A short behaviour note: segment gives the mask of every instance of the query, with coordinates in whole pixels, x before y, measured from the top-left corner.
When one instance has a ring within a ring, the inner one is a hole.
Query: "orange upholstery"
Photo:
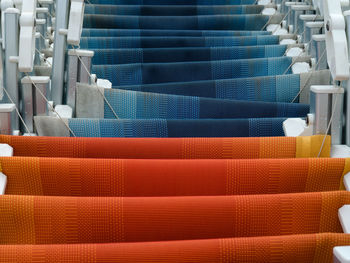
[[[11,196],[7,195],[0,197],[0,244],[66,244],[89,243],[132,242],[222,238],[306,234],[330,232],[341,233],[342,229],[339,222],[337,213],[339,208],[350,203],[350,193],[342,191],[334,192],[270,195],[226,196],[202,197],[151,197],[147,198],[135,197],[113,198],[101,197],[51,197]]]
[[[350,244],[350,236],[342,233],[337,213],[339,208],[350,203],[350,192],[343,191],[343,176],[350,171],[350,159],[308,158],[318,156],[323,142],[323,136],[291,138],[149,139],[107,139],[24,137],[0,136],[0,143],[7,143],[14,147],[16,157],[0,158],[0,169],[8,178],[7,195],[0,196],[0,262],[208,262],[331,262],[333,246]],[[327,138],[320,157],[330,157],[330,138]]]
[[[324,137],[320,136],[289,138],[285,137],[275,138],[186,138],[172,139],[168,138],[156,139],[146,139],[88,138],[67,138],[8,136],[0,135],[0,143],[6,143],[12,146],[16,156],[60,157],[91,158],[113,158],[168,159],[174,158],[187,159],[241,159],[274,158],[317,157],[321,148],[322,142]],[[320,157],[330,157],[330,137],[327,137]]]
[[[311,192],[334,191],[343,188],[342,175],[350,171],[350,159],[330,159],[326,158],[310,159],[264,159],[242,160],[135,160],[97,159],[18,157],[12,158],[0,158],[0,171],[7,175],[8,179],[6,194],[17,195],[75,196],[157,196],[222,195],[267,194],[302,192]]]
[[[172,263],[185,262],[200,262],[204,263],[221,262],[226,263],[230,262],[245,263],[260,262],[258,263],[281,262],[291,263],[300,262],[332,262],[332,250],[334,246],[345,245],[350,243],[350,235],[325,233],[324,234],[266,237],[241,238],[225,239],[197,240],[165,242],[101,244],[59,245],[10,245],[0,246],[0,263],[14,262],[23,263],[53,263],[78,262],[82,263],[115,262],[135,263],[140,262],[168,262]]]

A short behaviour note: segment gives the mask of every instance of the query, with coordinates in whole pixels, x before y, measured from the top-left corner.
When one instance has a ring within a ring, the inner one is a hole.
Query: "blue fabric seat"
[[[222,79],[203,81],[181,82],[154,84],[123,86],[115,86],[112,88],[155,93],[180,95],[226,99],[230,99],[252,101],[281,102],[292,102],[300,90],[300,75],[296,74],[289,74],[287,75],[279,75],[259,77],[234,79]]]
[[[150,119],[146,120],[131,120],[83,119],[69,119],[68,124],[70,128],[76,136],[81,137],[149,137],[158,138],[195,137],[255,137],[278,136],[283,136],[282,124],[285,118],[260,118],[258,119],[252,119],[206,120],[154,120]]]
[[[88,1],[92,4],[96,4],[117,5],[249,5],[253,4],[257,1],[255,0],[90,0]]]
[[[218,61],[166,63],[148,63],[134,64],[112,65],[94,65],[91,71],[101,78],[109,79],[114,86],[125,85],[133,85],[172,82],[180,82],[206,80],[241,78],[263,76],[280,75],[291,72],[290,66],[293,60],[288,57],[281,57],[279,58],[266,58],[258,59],[236,60],[222,60]]]
[[[290,103],[297,95],[305,78],[298,74],[292,74],[292,58],[285,56],[288,46],[280,44],[280,37],[263,30],[270,21],[270,17],[261,14],[264,7],[256,4],[256,0],[90,0],[86,7],[84,25],[80,47],[94,51],[95,55],[92,61],[92,72],[101,78],[112,81],[113,89],[102,89],[103,96],[92,87],[78,87],[76,108],[77,118],[69,119],[68,123],[75,135],[89,137],[206,137],[283,136],[282,122],[289,117],[305,117],[309,112],[309,104]],[[279,15],[272,17],[278,23]],[[93,107],[99,104],[98,111]]]
[[[174,16],[170,17],[164,16],[126,16],[104,15],[84,15],[84,28],[108,28],[131,29],[146,29],[195,30],[262,30],[269,20],[269,16],[261,15],[214,15],[192,16]]]
[[[85,13],[88,14],[120,15],[136,15],[140,16],[144,15],[146,16],[150,15],[157,16],[184,16],[205,15],[228,14],[257,14],[261,13],[265,6],[259,5],[217,5],[219,6],[211,5],[205,5],[201,6],[191,5],[117,5],[93,5],[89,4],[85,6]]]
[[[95,49],[93,50],[95,54],[92,60],[94,65],[119,64],[142,63],[182,62],[222,60],[245,59],[258,58],[279,57],[285,54],[287,46],[283,45],[271,45],[267,46],[234,47],[213,47],[209,48],[205,47],[201,48],[164,48],[160,49],[154,48],[144,49],[140,48],[130,49]]]
[[[136,37],[145,36],[182,36],[199,37],[222,36],[245,36],[266,35],[270,35],[271,33],[267,31],[237,31],[219,30],[221,31],[215,30],[150,30],[144,29],[146,30],[134,29],[117,29],[85,28],[82,32],[82,37],[119,37],[132,36]]]
[[[110,107],[117,113],[119,118],[126,119],[151,119],[155,118],[168,119],[217,119],[240,118],[255,118],[278,117],[305,117],[309,111],[309,106],[304,104],[288,103],[263,102],[236,100],[229,100],[208,98],[185,96],[129,91],[115,89],[106,89],[104,94],[109,104],[104,103],[104,118],[116,118]],[[93,96],[91,99],[94,100]]]
[[[232,37],[174,37],[170,36],[164,37],[96,37],[82,38],[80,44],[81,48],[88,49],[92,49],[103,48],[107,49],[130,48],[158,48],[181,47],[212,47],[243,46],[266,45],[274,45],[279,43],[279,36],[264,35],[262,36],[254,36]]]

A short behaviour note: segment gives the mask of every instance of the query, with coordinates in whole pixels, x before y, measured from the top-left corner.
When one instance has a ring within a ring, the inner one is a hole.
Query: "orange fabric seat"
[[[161,241],[237,237],[270,236],[319,233],[330,232],[341,233],[342,229],[337,216],[338,208],[350,203],[350,193],[343,191],[330,192],[295,194],[235,196],[197,197],[161,197],[135,198],[61,197],[5,196],[0,197],[0,244],[60,244],[126,242]]]
[[[305,263],[312,262],[332,262],[332,250],[334,246],[346,245],[350,245],[350,235],[325,233],[324,234],[266,237],[241,238],[225,239],[199,240],[164,242],[134,243],[58,245],[6,245],[0,246],[0,263],[14,262],[23,263],[48,263],[55,262],[59,263],[74,262],[88,263],[107,262],[123,262],[127,263],[148,262],[171,262],[175,263],[184,262],[200,262],[247,263],[258,262],[262,263],[279,262],[285,262],[290,263],[301,262]]]
[[[12,158],[0,158],[0,171],[7,175],[8,179],[6,194],[17,195],[75,196],[179,196],[269,194],[307,192],[335,191],[343,188],[342,176],[350,171],[350,159],[331,159],[327,158],[309,159],[265,159],[243,160],[136,160],[126,159],[122,160],[110,159],[47,158],[29,157],[14,157]]]
[[[90,158],[159,159],[243,159],[270,158],[300,158],[317,157],[321,148],[324,136],[301,137],[293,138],[284,137],[270,138],[180,138],[176,139],[166,138],[159,139],[135,138],[130,139],[126,138],[65,138],[22,136],[10,136],[0,135],[0,143],[5,143],[11,145],[14,149],[15,156],[61,157]],[[327,138],[320,156],[325,157],[330,157],[330,137]]]

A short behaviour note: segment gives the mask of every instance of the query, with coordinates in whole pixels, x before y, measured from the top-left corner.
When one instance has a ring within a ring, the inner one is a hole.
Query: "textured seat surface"
[[[241,36],[233,37],[231,36],[199,37],[167,36],[163,37],[155,36],[157,37],[96,37],[82,38],[80,44],[82,48],[88,49],[105,48],[103,49],[128,48],[167,48],[171,47],[175,48],[184,47],[221,47],[244,46],[267,45],[277,45],[279,41],[279,36],[271,36],[259,35],[257,36]]]
[[[142,63],[134,64],[112,65],[93,65],[92,72],[100,76],[111,81],[114,86],[123,85],[152,84],[168,82],[172,82],[208,80],[222,79],[241,78],[277,75],[282,75],[286,73],[291,73],[291,69],[292,59],[288,57],[283,57],[279,58],[269,58],[238,60],[206,61],[194,62],[160,63]]]
[[[158,49],[154,48],[114,49],[94,49],[95,56],[94,56],[92,61],[94,65],[116,64],[143,63],[177,62],[196,61],[226,60],[239,59],[261,58],[282,56],[286,52],[287,46],[283,45],[271,45],[267,46],[263,45],[261,46],[241,47],[243,46],[235,47],[211,47],[195,48],[191,47],[187,48],[166,48]]]
[[[131,119],[129,120],[99,119],[76,118],[68,120],[69,129],[74,133],[74,136],[83,137],[128,138],[173,138],[184,137],[188,138],[195,137],[251,137],[274,136],[284,136],[282,126],[286,118],[269,118],[247,119],[222,119],[218,120],[212,119],[190,119],[174,120],[170,119],[166,120],[154,119]],[[113,118],[112,114],[108,113],[107,118]]]
[[[344,188],[342,180],[344,174],[350,172],[350,159],[272,159],[238,160],[174,160],[80,159],[17,157],[15,158],[0,158],[1,172],[7,175],[8,179],[6,194],[17,195],[73,196],[137,196],[141,197],[152,196],[198,196],[268,194],[306,192],[336,191]]]
[[[108,119],[114,119],[117,112],[118,117],[122,119],[179,119],[227,119],[250,118],[269,118],[277,117],[281,118],[292,117],[305,117],[309,111],[309,105],[303,104],[291,103],[246,101],[240,100],[228,100],[165,94],[123,90],[119,89],[104,89],[104,99],[96,90],[96,88],[84,87],[77,87],[77,111],[76,118],[87,118],[96,116]]]
[[[170,30],[150,30],[128,29],[118,29],[84,28],[82,32],[82,37],[100,37],[105,36],[114,37],[133,36],[137,37],[146,36],[182,36],[199,37],[228,36],[245,36],[266,35],[270,35],[270,32],[264,31],[252,31],[230,30]]]
[[[225,14],[258,14],[262,12],[265,6],[261,5],[217,5],[219,6],[211,5],[203,5],[201,6],[193,5],[143,5],[145,6],[137,5],[89,5],[89,4],[85,6],[85,13],[88,14],[120,15],[134,15],[145,16],[149,15],[160,16],[173,16],[177,15],[182,16],[204,15]]]
[[[323,148],[321,148],[324,136],[300,137],[296,138],[290,137],[254,138],[167,138],[160,139],[154,138],[147,139],[143,138],[72,138],[32,137],[33,136],[24,137],[0,135],[0,143],[6,143],[13,147],[15,156],[59,157],[90,158],[112,158],[143,159],[246,159],[269,158],[300,158],[317,157],[321,149],[321,157],[330,157],[330,137],[326,138]]]
[[[255,262],[259,263],[282,262],[290,263],[301,262],[332,262],[333,257],[332,252],[334,246],[348,245],[350,241],[350,235],[340,234],[326,233],[322,234],[297,235],[287,236],[261,237],[239,238],[161,242],[98,244],[58,245],[16,245],[0,246],[0,262],[9,262],[15,260],[18,262],[31,262],[35,263],[58,262],[71,262],[73,258],[75,262],[87,262],[91,263],[104,262],[125,262],[129,263],[142,262],[169,262],[173,263],[184,262],[197,262],[250,263]],[[32,255],[41,255],[36,257]]]
[[[338,217],[338,209],[350,202],[350,193],[343,191],[332,192],[266,195],[223,196],[199,197],[126,197],[122,198],[112,197],[58,197],[36,196],[16,196],[6,195],[0,198],[0,244],[69,244],[92,243],[136,242],[240,237],[269,236],[326,233],[343,233]]]
[[[84,15],[84,28],[109,28],[132,29],[143,29],[186,30],[263,30],[264,26],[269,21],[269,16],[249,14],[251,15],[214,15],[192,16],[174,16],[168,17],[161,16],[157,17],[153,16],[133,16],[111,15]]]
[[[246,5],[250,5],[255,3],[255,0],[90,0],[88,1],[92,4],[103,4],[110,5],[108,4],[117,5]]]

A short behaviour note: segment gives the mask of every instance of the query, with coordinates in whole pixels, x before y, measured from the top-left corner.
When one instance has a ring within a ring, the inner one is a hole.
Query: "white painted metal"
[[[350,75],[348,59],[348,48],[347,39],[345,31],[345,21],[341,7],[341,3],[340,0],[324,0],[324,12],[325,34],[326,40],[327,58],[328,64],[330,68],[333,79],[341,81],[344,80],[348,80]]]
[[[32,72],[34,65],[35,46],[36,18],[36,10],[37,0],[25,0],[22,5],[22,10],[20,18],[20,25],[19,48],[19,56],[18,63],[19,71],[24,72]]]

